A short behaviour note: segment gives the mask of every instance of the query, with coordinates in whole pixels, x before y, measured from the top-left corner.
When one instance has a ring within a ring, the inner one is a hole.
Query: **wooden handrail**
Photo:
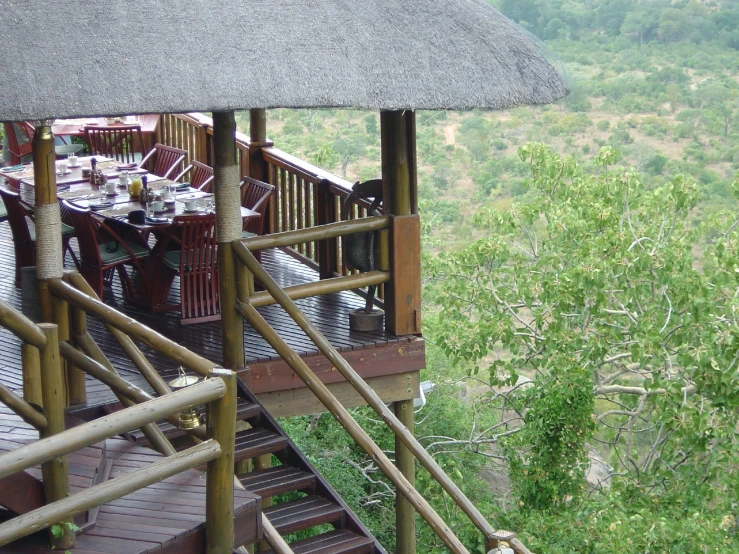
[[[237,242],[234,247],[234,251],[238,257],[306,334],[333,365],[376,412],[394,433],[407,447],[432,476],[452,498],[490,543],[513,538],[515,534],[505,531],[497,532],[433,458],[398,419],[374,391],[339,353],[320,331],[285,293],[245,246]],[[238,308],[249,319],[253,326],[258,322],[258,312],[251,306],[242,303]],[[318,379],[314,375],[305,382],[309,386]],[[289,364],[292,361],[283,357]],[[293,366],[293,371],[300,374]]]
[[[111,308],[99,300],[92,298],[60,279],[48,280],[49,287],[53,294],[88,313],[97,317],[105,323],[139,340],[153,349],[168,356],[180,364],[204,376],[209,375],[210,371],[218,365],[209,360],[192,352],[185,347],[152,330],[134,319]]]
[[[353,275],[323,280],[316,282],[290,286],[283,289],[290,299],[294,300],[333,293],[348,290],[352,290],[368,286],[378,285],[389,281],[390,277],[389,272],[379,271],[372,271]],[[277,303],[268,291],[262,291],[251,295],[248,299],[250,304],[255,307],[260,307]]]
[[[4,301],[0,300],[0,325],[4,326],[23,341],[40,349],[44,348],[46,344],[46,339],[43,333],[35,323],[34,323],[23,314]]]
[[[6,405],[26,422],[33,426],[38,430],[43,430],[47,428],[48,424],[46,417],[23,399],[18,396],[0,382],[0,401]]]
[[[280,248],[300,243],[333,238],[359,233],[383,230],[389,228],[391,223],[391,216],[375,216],[353,220],[337,222],[301,230],[289,231],[245,239],[241,242],[253,251],[269,248]]]
[[[262,149],[265,161],[277,167],[285,169],[310,181],[317,183],[323,180],[327,180],[333,185],[348,193],[351,192],[352,183],[333,174],[285,152],[275,147],[267,147]]]
[[[120,434],[164,418],[168,415],[206,403],[221,397],[225,394],[226,386],[220,378],[214,378],[191,386],[163,397],[113,413],[11,451],[0,454],[0,478],[5,477],[88,446],[106,438]]]
[[[24,536],[48,527],[68,518],[126,495],[184,471],[197,467],[221,456],[221,446],[216,440],[209,440],[186,450],[180,452],[144,468],[123,475],[107,482],[91,487],[84,491],[14,518],[0,525],[0,547]]]

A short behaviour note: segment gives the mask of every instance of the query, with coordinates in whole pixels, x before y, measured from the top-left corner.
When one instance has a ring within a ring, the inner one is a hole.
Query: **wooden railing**
[[[23,346],[36,350],[37,356],[23,356],[23,382],[34,381],[31,393],[40,390],[40,397],[32,400],[43,412],[0,385],[0,399],[12,410],[40,431],[41,440],[0,454],[0,479],[41,464],[46,505],[0,524],[0,546],[59,523],[62,534],[54,536],[54,546],[62,550],[74,545],[73,516],[189,469],[208,463],[206,490],[206,517],[207,553],[233,551],[233,469],[236,405],[236,375],[190,353],[181,352],[183,358],[194,358],[194,364],[211,378],[199,384],[155,399],[117,375],[113,369],[94,359],[109,363],[81,325],[79,303],[70,311],[64,299],[54,306],[61,325],[46,323],[37,325],[6,303],[0,301],[0,323],[23,341]],[[66,454],[139,427],[166,458],[145,468],[70,496],[66,460]],[[64,429],[65,376],[62,359],[74,364],[75,368],[97,376],[115,392],[127,408],[119,412],[69,430]],[[204,442],[178,454],[154,423],[163,418],[173,419],[178,412],[207,403],[211,422],[208,430],[198,429]],[[50,280],[47,285],[64,296],[65,290],[73,301],[82,298],[97,302],[60,280]],[[156,343],[158,335],[150,330],[140,333]],[[66,342],[71,337],[82,352]],[[71,282],[78,275],[69,274]]]
[[[459,554],[467,554],[467,550],[455,534],[371,438],[359,427],[346,409],[309,367],[266,321],[254,306],[277,302],[366,402],[380,417],[411,454],[431,475],[485,537],[486,551],[509,543],[517,554],[530,554],[527,548],[515,538],[514,533],[494,529],[480,512],[382,400],[341,355],[331,343],[294,303],[295,299],[322,293],[328,282],[290,287],[282,289],[257,260],[251,251],[320,239],[338,239],[349,234],[384,230],[392,227],[393,219],[389,216],[378,216],[355,221],[329,224],[313,229],[287,231],[269,236],[251,238],[233,244],[233,251],[239,260],[265,288],[264,292],[256,293],[237,303],[236,309],[244,318],[280,355],[357,443],[376,463],[378,467],[395,486],[398,494],[404,496],[452,552]],[[354,285],[353,279],[363,279],[369,284],[378,284],[391,278],[386,272],[378,271],[332,279],[331,291],[347,289]]]
[[[302,230],[341,221],[342,207],[351,192],[351,183],[272,146],[261,147],[263,159],[267,166],[267,179],[276,189],[267,212],[267,229],[271,233]],[[212,119],[197,113],[184,114],[163,114],[157,133],[157,140],[168,145],[187,150],[186,162],[197,160],[212,166],[213,161]],[[321,280],[358,273],[348,269],[343,261],[342,246],[339,238],[296,243],[283,248],[306,265],[318,271]],[[237,160],[242,176],[250,175],[249,161],[250,138],[242,133],[236,132]],[[370,204],[367,200],[357,200],[348,211],[349,219],[367,218]],[[380,286],[377,303],[381,305],[385,290]]]

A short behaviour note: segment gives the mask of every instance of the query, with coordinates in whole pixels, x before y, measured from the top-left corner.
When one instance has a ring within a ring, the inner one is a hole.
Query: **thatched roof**
[[[97,0],[80,2],[64,0],[0,0],[0,60],[0,121],[41,118],[284,107],[354,107],[370,109],[445,109],[498,108],[554,101],[567,93],[567,86],[523,30],[481,0],[372,0],[351,2],[344,0]]]

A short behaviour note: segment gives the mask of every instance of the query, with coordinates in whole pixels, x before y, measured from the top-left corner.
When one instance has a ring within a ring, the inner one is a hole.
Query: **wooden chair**
[[[125,298],[141,304],[147,303],[150,296],[150,286],[141,262],[150,254],[148,246],[141,241],[122,238],[115,230],[102,221],[93,216],[91,210],[74,206],[67,201],[62,201],[63,217],[72,223],[78,239],[80,257],[79,270],[98,296],[102,298],[103,286],[105,279],[105,274],[112,270],[118,273]],[[130,266],[139,272],[135,286],[125,266]]]
[[[19,193],[0,187],[0,197],[5,207],[8,222],[10,226],[15,250],[15,286],[20,288],[20,272],[23,267],[34,266],[36,262],[35,257],[36,252],[35,243],[36,235],[32,207],[20,198]],[[74,263],[78,266],[78,260],[69,243],[71,238],[75,235],[75,230],[62,222],[62,237],[63,255],[70,254]]]
[[[248,177],[244,177],[240,185],[241,189],[241,205],[246,208],[252,209],[260,214],[261,218],[253,218],[246,221],[244,225],[243,239],[257,235],[262,235],[265,227],[266,221],[265,215],[268,207],[270,198],[274,194],[275,188],[273,185]]]
[[[138,164],[140,168],[147,169],[146,165],[152,157],[156,156],[153,169],[150,169],[149,172],[163,178],[168,178],[183,161],[188,151],[156,143],[153,148]]]
[[[152,256],[150,263],[152,270],[152,291],[150,308],[154,311],[172,311],[180,309],[182,325],[221,319],[220,311],[215,214],[193,216],[176,216],[165,235],[157,243],[155,247],[156,257]],[[180,293],[178,302],[170,302],[170,294],[174,279],[178,274],[180,279]]]
[[[9,157],[8,162],[11,166],[21,164],[22,158],[32,153],[32,141],[35,131],[33,125],[27,122],[4,122],[4,128]]]
[[[140,125],[127,125],[125,126],[85,126],[84,130],[87,144],[91,155],[100,155],[113,158],[118,161],[125,163],[135,163],[142,157],[144,144]]]
[[[197,161],[193,161],[191,165],[190,165],[174,178],[174,181],[183,182],[183,178],[192,170],[192,173],[189,180],[191,187],[195,188],[207,193],[212,192],[212,187],[214,179],[214,173],[212,167]]]

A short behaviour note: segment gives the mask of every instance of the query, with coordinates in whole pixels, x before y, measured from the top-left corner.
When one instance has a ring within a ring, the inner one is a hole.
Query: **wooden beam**
[[[342,352],[342,356],[364,380],[385,376],[403,374],[425,368],[425,344],[422,339],[414,338],[410,340],[403,340],[396,343]],[[304,384],[283,359],[250,363],[249,374],[239,373],[255,394],[305,388]],[[305,362],[323,383],[328,384],[346,382],[344,376],[337,370],[336,366],[321,353],[303,357]]]
[[[0,382],[0,402],[2,402],[25,421],[34,427],[38,430],[43,430],[47,428],[48,424],[45,416],[24,400],[14,393]]]
[[[415,513],[413,507],[407,499],[401,495],[396,495],[396,554],[416,554],[416,544]],[[396,435],[395,440],[395,464],[410,484],[415,487],[415,459],[412,453]],[[410,434],[414,434],[414,413],[413,400],[405,400],[394,403],[394,412],[399,421],[404,425]]]
[[[411,215],[410,175],[409,158],[406,127],[407,123],[402,111],[382,111],[380,115],[381,129],[382,172],[383,190],[383,205],[385,213],[390,213],[396,215]]]
[[[252,251],[270,248],[279,248],[291,246],[296,244],[335,238],[351,234],[383,230],[390,227],[390,218],[386,216],[374,216],[347,221],[336,222],[301,230],[289,231],[246,239],[241,242]]]
[[[390,266],[391,280],[385,285],[385,324],[388,332],[397,335],[421,334],[421,260],[420,219],[418,215],[394,216],[390,234]]]
[[[43,402],[41,382],[41,376],[40,353],[37,347],[27,343],[21,343],[21,356],[23,383],[23,395],[26,402],[43,408]]]
[[[326,411],[325,407],[307,387],[257,394],[258,399],[269,413],[275,418],[312,414]],[[420,395],[419,371],[404,374],[390,375],[366,379],[367,384],[371,387],[385,403],[414,399]],[[351,385],[345,382],[326,384],[329,391],[347,408],[366,405],[365,401]]]
[[[63,436],[65,427],[64,419],[65,399],[63,383],[62,364],[59,352],[58,329],[56,325],[47,323],[39,325],[46,338],[46,347],[40,351],[42,390],[44,409],[47,425],[40,433],[42,440],[32,444],[38,444],[44,441],[59,441],[59,437]],[[66,452],[57,452],[50,456],[45,456],[34,463],[23,465],[22,470],[41,462],[45,496],[48,503],[56,502],[67,497],[69,492]],[[75,541],[75,535],[68,525],[61,525],[62,532],[60,537],[51,536],[53,546],[61,550],[71,548]],[[55,523],[71,523],[71,519],[60,519]],[[22,451],[24,447],[11,452]],[[10,472],[3,475],[9,475],[15,472]]]
[[[221,309],[221,325],[223,366],[236,370],[245,367],[244,330],[243,320],[234,309],[238,296],[236,264],[230,243],[218,241],[219,290]],[[236,125],[234,112],[213,112],[214,166],[215,174],[214,191],[219,212],[218,217],[220,222],[225,218],[238,218],[241,222],[240,215],[237,211],[230,213],[226,208],[236,210],[240,208],[220,200],[231,192],[229,188],[238,186],[238,182],[228,182],[231,168],[235,168],[237,163],[236,152]],[[227,241],[233,239],[221,239]]]
[[[267,134],[266,123],[267,121],[265,109],[252,109],[249,111],[250,119],[249,165],[249,176],[258,180],[266,182],[268,179],[268,165],[264,159],[262,149],[264,147],[272,144],[267,142]]]
[[[206,479],[207,486],[206,497],[206,554],[221,554],[233,552],[234,546],[234,465],[237,391],[236,386],[236,375],[229,370],[213,369],[212,377],[221,379],[225,387],[223,396],[210,402],[207,409],[207,421],[208,437],[220,444],[221,452],[219,457],[211,460],[208,464]]]

